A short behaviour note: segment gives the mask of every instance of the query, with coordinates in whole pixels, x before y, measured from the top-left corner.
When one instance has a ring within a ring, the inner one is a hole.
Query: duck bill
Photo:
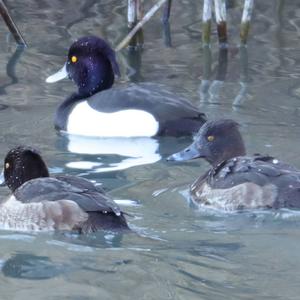
[[[59,81],[68,77],[68,71],[67,73],[66,63],[59,71],[52,75],[47,78],[46,81],[48,83],[53,83]]]
[[[4,171],[2,171],[0,175],[0,186],[5,186],[5,180],[4,175]]]
[[[195,159],[203,156],[199,151],[197,147],[195,142],[188,147],[181,151],[171,155],[172,156],[167,157],[167,160],[170,161],[185,161]]]

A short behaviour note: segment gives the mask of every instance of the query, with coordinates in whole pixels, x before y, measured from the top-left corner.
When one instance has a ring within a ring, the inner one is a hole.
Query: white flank
[[[70,134],[99,137],[150,137],[156,135],[159,129],[159,125],[155,118],[149,113],[142,110],[131,109],[110,113],[105,113],[94,110],[85,100],[77,105],[75,107],[69,116],[67,126],[67,132]]]
[[[278,195],[278,191],[276,186],[270,184],[263,186],[256,185],[255,183],[250,182],[247,182],[234,186],[230,188],[222,189],[213,189],[206,183],[197,191],[197,185],[192,185],[191,189],[195,194],[196,198],[195,203],[201,206],[210,206],[213,208],[229,211],[239,210],[242,206],[243,209],[251,209],[260,208],[268,206],[272,207]]]
[[[26,203],[19,202],[13,195],[10,198],[0,205],[0,229],[24,231],[49,231],[57,229],[62,230],[70,230],[77,224],[86,220],[88,216],[77,204],[69,200],[49,201]],[[65,213],[65,208],[69,215],[67,218],[64,217]]]
[[[53,224],[55,223],[51,222],[47,223],[45,219],[45,215],[42,203],[29,203],[25,204],[20,202],[16,200],[14,196],[12,196],[6,201],[0,205],[0,229],[10,230],[29,231],[50,230],[54,230]]]

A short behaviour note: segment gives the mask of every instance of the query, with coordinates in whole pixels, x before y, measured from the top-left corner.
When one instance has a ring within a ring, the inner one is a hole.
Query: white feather
[[[67,133],[87,136],[110,137],[150,137],[157,134],[159,127],[157,120],[149,113],[143,110],[131,109],[110,113],[106,113],[95,110],[85,101],[77,104],[69,116],[67,126]]]

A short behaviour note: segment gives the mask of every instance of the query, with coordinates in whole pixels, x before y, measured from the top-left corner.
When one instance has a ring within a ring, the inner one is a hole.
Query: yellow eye
[[[77,56],[72,56],[71,59],[72,63],[76,63],[78,59]]]
[[[5,169],[7,169],[11,166],[10,165],[7,161],[7,163],[5,163]]]
[[[216,138],[212,135],[211,135],[207,137],[207,139],[210,143],[211,142]]]

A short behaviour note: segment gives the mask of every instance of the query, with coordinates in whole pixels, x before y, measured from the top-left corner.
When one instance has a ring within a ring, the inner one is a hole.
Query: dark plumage
[[[73,176],[61,175],[53,177],[49,177],[47,166],[40,155],[35,149],[24,146],[19,146],[9,151],[5,159],[4,166],[4,178],[7,185],[12,191],[16,199],[22,203],[26,204],[39,203],[46,204],[43,206],[45,218],[53,218],[54,222],[53,229],[60,229],[60,223],[70,225],[72,230],[77,230],[84,233],[105,229],[128,229],[126,219],[118,206],[111,198],[106,195],[102,189],[97,187],[85,179]],[[51,204],[51,202],[56,202],[60,203],[59,209]],[[78,212],[81,216],[76,220]]]
[[[245,148],[243,140],[238,128],[238,124],[232,120],[219,120],[205,123],[197,135],[193,144],[182,151],[172,155],[167,160],[181,161],[200,157],[207,160],[212,166],[210,170],[196,180],[192,185],[190,191],[192,199],[197,203],[205,205],[210,205],[215,207],[229,210],[233,209],[254,208],[300,208],[300,171],[289,165],[281,162],[270,156],[255,155],[253,156],[245,156]]]
[[[113,49],[102,39],[92,36],[81,38],[72,44],[69,50],[68,56],[64,71],[66,76],[73,80],[78,88],[78,92],[73,94],[62,103],[57,110],[55,120],[55,129],[68,131],[68,126],[69,118],[76,106],[84,101],[96,112],[105,113],[117,112],[127,110],[137,110],[144,111],[152,115],[157,122],[159,127],[154,135],[190,135],[197,132],[198,130],[206,120],[205,115],[186,100],[178,97],[172,93],[165,90],[165,87],[159,84],[134,84],[124,85],[112,88],[114,81],[114,76],[119,74],[119,69]],[[56,75],[52,75],[46,80],[49,82],[54,82],[63,78],[61,74],[57,80]],[[88,118],[85,120],[82,114],[82,122],[87,122]],[[117,120],[115,126],[122,126]],[[137,127],[143,124],[136,124]],[[128,119],[132,122],[136,121]]]

